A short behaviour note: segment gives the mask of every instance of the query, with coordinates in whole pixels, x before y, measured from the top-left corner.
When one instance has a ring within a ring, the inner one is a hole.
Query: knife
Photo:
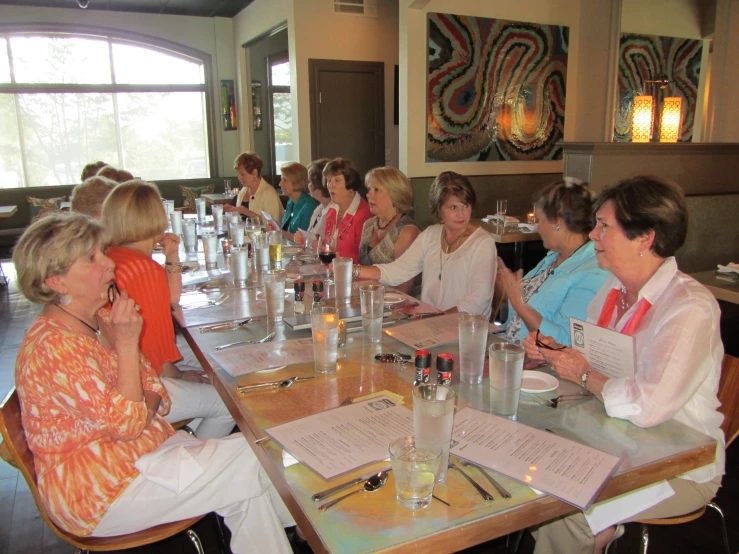
[[[382,471],[391,471],[393,467],[390,466],[370,472],[345,483],[336,486],[317,493],[312,496],[312,498],[316,503],[327,497],[346,489],[364,482],[371,477]]]

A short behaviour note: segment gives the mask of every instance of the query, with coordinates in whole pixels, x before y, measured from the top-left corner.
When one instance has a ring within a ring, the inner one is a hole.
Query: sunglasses
[[[539,347],[550,350],[555,351],[559,351],[563,350],[568,347],[565,346],[555,347],[546,344],[540,340],[540,331],[538,328],[536,333],[535,340],[535,344]]]
[[[109,285],[108,292],[108,298],[109,302],[112,306],[117,297],[119,297],[121,293],[120,290],[115,282],[113,282]]]

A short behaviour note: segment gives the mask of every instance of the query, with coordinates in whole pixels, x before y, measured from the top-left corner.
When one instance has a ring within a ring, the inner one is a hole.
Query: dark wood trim
[[[375,105],[375,111],[374,115],[377,132],[374,137],[376,149],[382,159],[377,161],[384,166],[385,142],[385,112],[384,71],[384,62],[370,62],[347,60],[308,59],[309,75],[311,139],[311,159],[317,159],[321,157],[320,140],[320,100],[319,75],[321,71],[353,72],[374,73],[377,77],[375,94],[379,101]]]

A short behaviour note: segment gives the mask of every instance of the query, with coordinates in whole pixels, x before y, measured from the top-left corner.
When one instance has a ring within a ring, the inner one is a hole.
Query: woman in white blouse
[[[298,245],[303,245],[306,239],[306,232],[315,235],[322,235],[325,224],[325,217],[328,207],[332,202],[323,173],[324,167],[331,161],[328,157],[309,162],[308,168],[308,186],[310,195],[319,202],[311,217],[308,229],[300,229],[295,233],[294,240]]]
[[[657,484],[651,500],[635,501],[639,492],[633,493],[627,508],[616,508],[608,501],[591,508],[609,516],[611,524],[650,518],[677,516],[697,510],[712,499],[719,487],[724,470],[724,437],[720,427],[723,417],[717,410],[720,404],[717,398],[723,352],[719,329],[720,309],[711,293],[692,278],[678,270],[674,254],[683,243],[687,232],[687,211],[683,193],[677,185],[654,177],[633,177],[605,190],[595,204],[596,227],[590,234],[600,266],[613,274],[588,306],[588,322],[635,337],[636,368],[634,378],[611,378],[593,368],[580,353],[557,344],[551,338],[528,336],[523,342],[530,358],[549,361],[560,377],[577,383],[601,400],[609,416],[628,420],[641,427],[650,427],[674,419],[718,440],[715,462],[668,481],[675,494],[663,501],[655,501]],[[584,553],[598,552],[622,530],[611,526],[594,536],[582,512],[542,526],[538,529],[535,553],[559,552]]]
[[[496,270],[496,246],[492,236],[470,220],[477,200],[475,192],[467,178],[454,172],[442,172],[430,188],[429,201],[432,214],[440,223],[429,227],[421,233],[402,255],[392,263],[369,266],[355,266],[354,277],[377,280],[391,286],[405,283],[420,273],[422,277],[421,300],[447,313],[462,312],[490,316]]]

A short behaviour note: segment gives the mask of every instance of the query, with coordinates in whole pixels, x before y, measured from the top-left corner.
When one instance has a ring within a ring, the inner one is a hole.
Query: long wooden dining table
[[[450,472],[445,483],[435,487],[434,494],[451,505],[433,501],[428,509],[412,511],[397,504],[392,472],[387,484],[377,492],[357,494],[326,511],[320,511],[310,496],[339,483],[388,465],[387,461],[363,468],[329,483],[292,457],[264,432],[271,427],[338,407],[348,397],[358,400],[370,395],[391,393],[411,410],[414,366],[379,362],[374,355],[383,352],[414,354],[411,348],[385,334],[379,344],[365,341],[361,333],[349,333],[335,374],[317,374],[312,363],[293,365],[280,369],[234,377],[221,368],[211,355],[216,346],[246,340],[257,340],[275,331],[275,340],[310,337],[310,330],[294,331],[283,322],[267,322],[264,304],[257,286],[238,289],[229,284],[216,291],[202,293],[211,297],[226,292],[229,296],[222,305],[184,311],[180,320],[185,337],[315,553],[414,552],[421,551],[454,552],[576,511],[573,506],[499,474],[491,473],[513,496],[504,500],[471,466],[465,469],[494,495],[494,501],[486,503],[458,472]],[[546,399],[582,390],[573,383],[561,380],[558,389],[542,394],[521,393],[518,421],[621,457],[621,465],[597,498],[602,501],[711,463],[715,454],[715,440],[673,420],[647,430],[606,415],[602,404],[595,397],[561,404],[556,409],[546,406]],[[456,362],[452,386],[458,393],[457,411],[466,405],[490,412],[490,398],[486,362],[484,382],[478,385],[459,383]],[[316,376],[283,389],[254,391],[240,395],[236,386],[288,378],[295,376]],[[200,325],[241,318],[252,318],[251,322],[234,331],[200,333]],[[457,342],[434,348],[431,353],[450,352],[458,359]],[[293,314],[293,302],[287,298],[285,317]],[[310,288],[310,277],[306,276],[306,296]],[[491,333],[489,343],[500,339]]]

